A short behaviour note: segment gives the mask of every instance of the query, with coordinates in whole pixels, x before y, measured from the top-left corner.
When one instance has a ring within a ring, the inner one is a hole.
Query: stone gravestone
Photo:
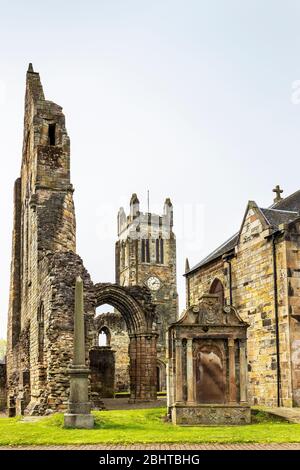
[[[90,414],[91,406],[88,399],[88,376],[90,372],[85,363],[85,344],[84,321],[83,294],[83,283],[81,277],[76,277],[75,294],[75,304],[74,327],[74,349],[73,364],[69,367],[70,383],[70,397],[68,405],[68,411],[64,416],[64,423],[66,427],[81,428],[94,428],[94,417]]]
[[[247,401],[247,370],[246,347],[246,335],[248,324],[242,321],[233,307],[222,307],[217,295],[206,295],[201,298],[198,305],[189,307],[181,319],[171,325],[168,330],[168,406],[173,424],[188,425],[245,424],[251,422],[250,407]]]

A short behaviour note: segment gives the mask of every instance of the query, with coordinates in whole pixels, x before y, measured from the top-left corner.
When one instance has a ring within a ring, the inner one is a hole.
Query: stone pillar
[[[152,370],[151,381],[150,400],[156,400],[157,398],[157,375],[156,371],[157,361],[157,335],[153,335],[151,338],[151,366]]]
[[[170,412],[170,408],[174,401],[174,395],[173,374],[173,365],[172,348],[172,344],[170,340],[170,334],[168,330],[166,339],[167,345],[167,365],[166,372],[167,394],[167,404],[168,412]]]
[[[156,400],[156,348],[157,334],[140,334],[136,335],[132,335],[130,341],[129,354],[130,352],[130,371],[131,391],[130,402],[132,403],[138,401],[152,401]]]
[[[193,340],[188,338],[187,343],[187,402],[192,403],[194,403],[195,400],[194,395],[194,381],[193,360]]]
[[[183,386],[182,365],[182,341],[181,339],[177,339],[175,340],[176,350],[176,402],[182,402],[183,400]]]
[[[136,367],[137,345],[137,339],[135,335],[131,334],[130,336],[129,334],[130,339],[129,348],[129,356],[130,362],[129,366],[130,384],[130,398],[129,402],[135,402],[136,394],[136,383],[137,379],[136,374]]]
[[[148,398],[149,386],[149,378],[148,374],[151,371],[147,370],[147,360],[146,341],[147,341],[145,336],[141,336],[139,337],[140,347],[140,382],[139,380],[140,386],[140,391],[138,399],[141,400],[147,400]]]
[[[136,391],[135,400],[140,400],[141,398],[141,391],[142,393],[141,386],[141,379],[144,373],[144,365],[142,361],[141,339],[141,338],[138,334],[136,340]]]
[[[229,402],[231,403],[235,403],[236,401],[236,385],[235,364],[235,354],[234,341],[233,337],[228,339],[229,359]]]
[[[240,345],[240,402],[242,402],[246,403],[247,401],[247,370],[246,349],[246,340],[241,340],[239,341]]]
[[[90,413],[91,406],[88,400],[88,376],[90,371],[85,364],[85,345],[84,322],[83,291],[83,283],[81,278],[77,276],[75,287],[75,304],[74,327],[74,345],[73,364],[69,367],[70,383],[70,394],[68,406],[68,411],[64,416],[64,423],[66,427],[81,428],[94,428],[94,418]]]

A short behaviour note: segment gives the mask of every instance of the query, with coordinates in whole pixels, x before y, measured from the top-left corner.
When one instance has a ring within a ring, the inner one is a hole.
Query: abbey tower
[[[178,297],[176,283],[176,240],[173,231],[173,205],[168,197],[165,202],[162,215],[145,212],[140,212],[139,201],[136,194],[132,194],[130,205],[130,212],[127,217],[122,207],[118,212],[118,240],[116,244],[116,283],[123,286],[144,285],[151,289],[152,299],[156,306],[158,329],[159,333],[158,346],[158,354],[164,361],[165,351],[165,333],[169,324],[176,321],[178,308],[177,301]]]
[[[169,197],[165,201],[161,215],[140,211],[140,205],[137,195],[133,194],[130,201],[130,211],[127,216],[123,208],[119,210],[117,220],[118,224],[118,238],[115,249],[116,273],[116,284],[127,287],[132,286],[146,287],[150,290],[152,301],[156,307],[156,319],[158,335],[157,348],[157,378],[158,390],[166,390],[166,332],[169,325],[176,321],[178,313],[178,298],[176,282],[176,240],[173,230],[173,207]],[[115,351],[115,391],[124,391],[128,389],[129,385],[128,367],[129,363],[128,352],[129,338],[124,321],[119,313],[113,313],[102,314],[98,318],[98,331],[108,332],[109,340],[107,344]]]

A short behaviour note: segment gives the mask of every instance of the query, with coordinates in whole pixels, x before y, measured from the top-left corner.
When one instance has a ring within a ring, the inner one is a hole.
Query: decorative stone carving
[[[168,407],[173,423],[183,425],[222,424],[241,424],[250,422],[250,408],[247,402],[247,380],[246,339],[247,324],[243,322],[234,308],[222,306],[217,295],[205,295],[199,300],[199,304],[189,307],[179,321],[171,325],[168,331],[168,369],[169,373],[168,394]]]

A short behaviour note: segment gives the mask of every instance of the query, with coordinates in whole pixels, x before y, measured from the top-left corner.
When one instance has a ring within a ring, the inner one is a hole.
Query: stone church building
[[[223,304],[235,307],[242,319],[248,323],[248,368],[249,394],[252,404],[275,406],[300,406],[300,190],[282,200],[282,190],[277,186],[274,191],[276,195],[273,205],[268,208],[262,208],[253,201],[248,203],[240,230],[228,240],[191,269],[187,261],[185,276],[186,286],[187,306],[194,305],[205,294],[216,294]]]

